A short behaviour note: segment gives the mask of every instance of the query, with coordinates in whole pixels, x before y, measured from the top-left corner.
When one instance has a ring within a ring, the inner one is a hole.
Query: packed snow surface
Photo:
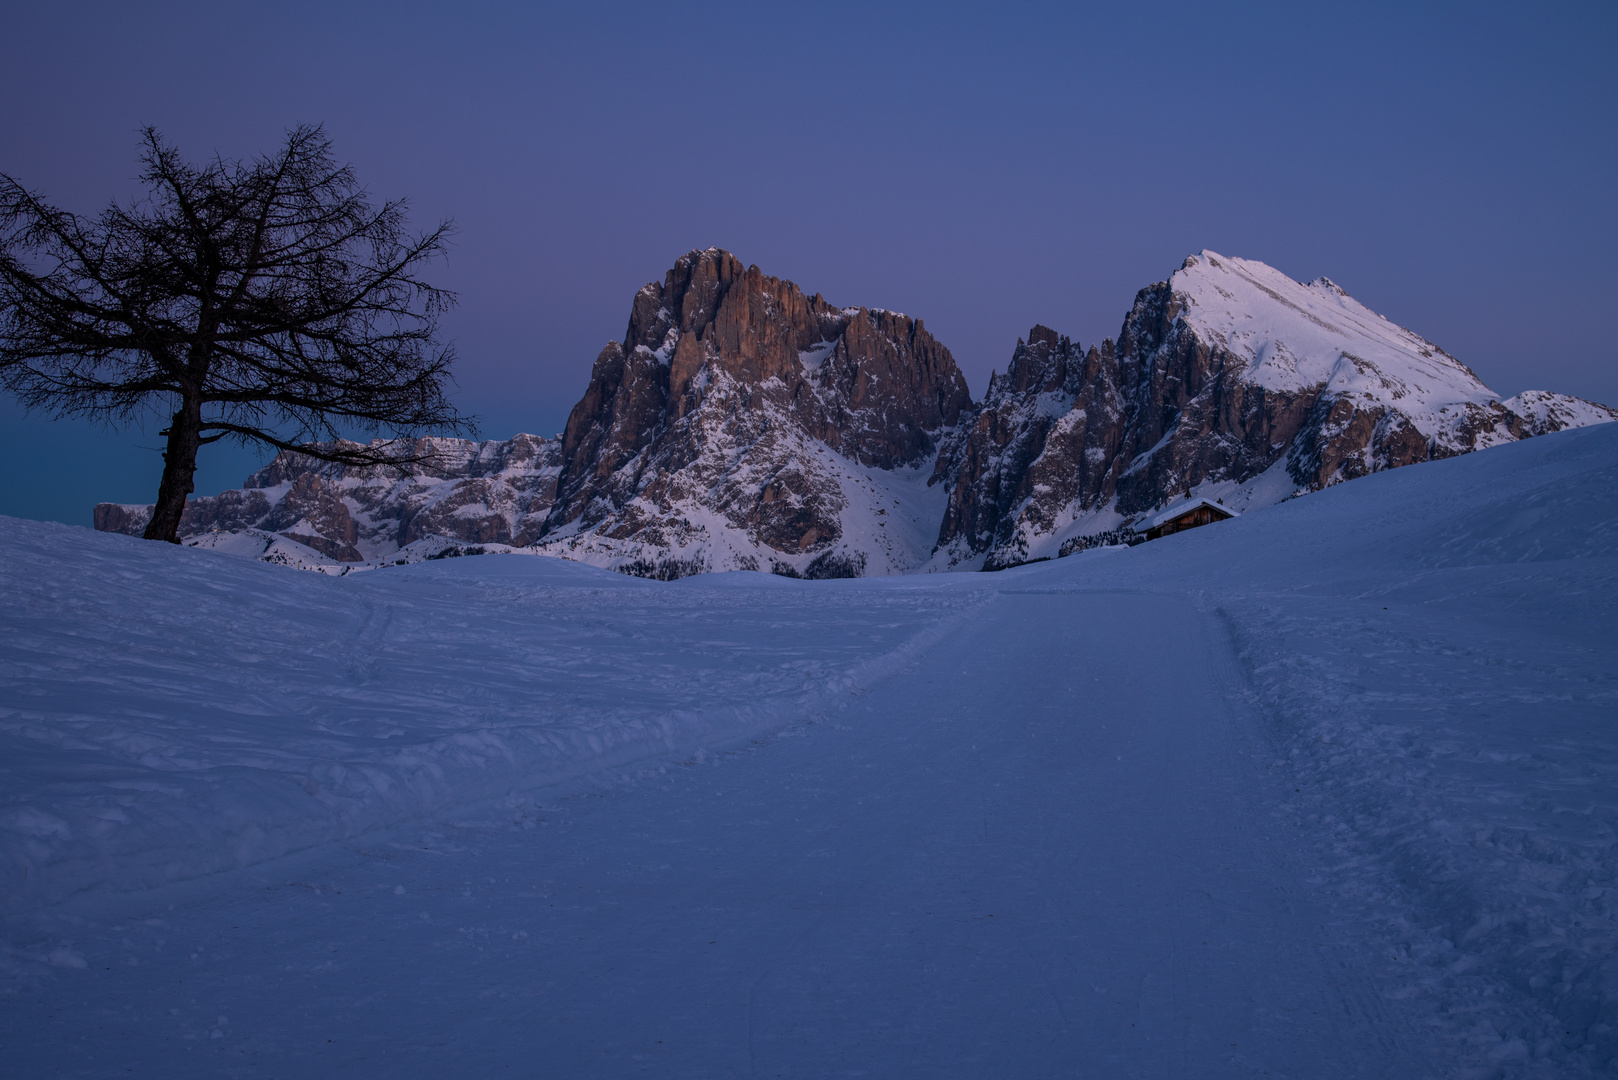
[[[0,519],[0,839],[4,853],[0,1042],[16,1075],[1097,1076],[1611,1076],[1618,1059],[1618,425],[1603,425],[1387,472],[1132,549],[1101,549],[993,574],[803,582],[739,572],[658,584],[530,555],[461,558],[335,578],[59,526]]]

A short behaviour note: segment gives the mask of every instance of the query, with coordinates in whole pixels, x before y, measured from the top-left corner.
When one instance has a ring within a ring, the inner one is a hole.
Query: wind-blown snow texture
[[[997,1074],[1581,1077],[1612,1074],[1618,1052],[1618,426],[1600,425],[1380,474],[1133,549],[1101,549],[996,574],[801,583],[748,572],[653,584],[537,557],[484,556],[335,579],[37,523],[2,523],[0,727],[8,946],[0,1038],[28,1071],[122,1076],[122,1066],[357,1075],[547,1066],[571,1075]],[[640,777],[571,801],[544,784],[626,767]],[[131,889],[246,866],[148,896]],[[257,861],[318,843],[302,860]]]
[[[770,596],[763,610],[753,592],[711,587],[664,588],[554,558],[486,556],[344,579],[342,584],[197,552],[180,555],[135,539],[112,542],[78,529],[0,519],[6,555],[3,597],[7,694],[0,731],[10,748],[0,761],[6,907],[55,900],[83,889],[143,887],[248,864],[468,800],[560,780],[607,765],[746,738],[801,716],[937,634],[939,618],[967,601],[954,597],[799,590]],[[63,580],[64,559],[80,568]]]

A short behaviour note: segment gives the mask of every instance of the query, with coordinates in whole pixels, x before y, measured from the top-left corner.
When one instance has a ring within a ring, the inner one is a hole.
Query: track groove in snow
[[[759,588],[737,588],[721,579],[668,587],[551,559],[493,556],[332,581],[204,552],[173,553],[132,539],[0,519],[8,559],[0,585],[0,665],[10,689],[0,705],[0,912],[87,890],[144,887],[246,865],[460,804],[641,760],[742,741],[820,712],[852,686],[898,665],[977,602],[966,593],[824,588],[753,574]],[[64,578],[59,569],[64,548],[77,568]],[[767,618],[755,618],[759,594],[769,598]]]
[[[491,1074],[522,1065],[541,1047],[547,1073],[596,1076],[1053,1075],[1082,1063],[1109,1076],[1398,1075],[1412,1072],[1411,1024],[1378,1011],[1376,981],[1271,835],[1262,758],[1250,716],[1229,707],[1232,674],[1202,616],[1182,600],[1141,593],[999,596],[975,615],[997,635],[947,634],[906,673],[868,688],[850,706],[791,738],[532,810],[529,818],[478,820],[393,836],[385,859],[312,858],[292,872],[252,869],[200,917],[169,914],[130,951],[112,941],[128,931],[79,932],[75,943],[101,972],[106,1007],[146,1017],[121,1060],[155,1069],[184,1027],[164,1014],[195,999],[233,1024],[213,1060],[250,1046],[263,1069],[387,1076],[403,1054],[413,1069]],[[1133,680],[1126,660],[1154,646],[1177,680]],[[1168,622],[1186,630],[1164,649],[1151,628]],[[47,1017],[31,1017],[47,1046],[61,1038]],[[184,991],[141,994],[172,981]]]
[[[1099,550],[996,574],[798,583],[745,574],[648,584],[544,560],[484,557],[335,580],[32,523],[0,522],[0,740],[8,878],[0,1041],[33,1071],[192,1073],[371,1075],[547,1068],[571,1075],[951,1075],[1571,1077],[1609,1075],[1618,1060],[1618,571],[1618,427],[1610,424],[1390,472],[1128,551]]]

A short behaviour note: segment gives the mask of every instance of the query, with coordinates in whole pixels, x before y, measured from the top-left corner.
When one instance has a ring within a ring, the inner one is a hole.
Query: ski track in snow
[[[672,588],[552,559],[506,556],[460,561],[460,570],[410,566],[336,582],[265,566],[246,573],[229,556],[185,555],[184,577],[172,576],[174,554],[128,539],[110,546],[81,530],[3,521],[8,554],[0,648],[9,693],[0,707],[0,844],[8,908],[95,889],[149,886],[252,863],[450,806],[645,758],[744,740],[816,712],[822,701],[901,658],[975,601],[958,593],[828,588],[763,576],[768,593],[737,589],[714,577]]]
[[[494,555],[335,580],[55,526],[0,520],[0,793],[6,915],[0,1042],[32,1074],[306,1075],[491,1074],[716,1076],[951,1075],[1572,1077],[1606,1075],[1618,1062],[1618,729],[1618,426],[1607,425],[1376,475],[1201,531],[992,574],[804,583],[742,573],[654,584],[546,560]]]

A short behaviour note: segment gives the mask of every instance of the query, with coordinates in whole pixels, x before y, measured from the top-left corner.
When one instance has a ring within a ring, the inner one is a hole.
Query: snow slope
[[[740,740],[816,710],[821,699],[903,657],[964,603],[953,596],[786,588],[774,591],[763,621],[752,598],[706,578],[702,588],[666,588],[566,561],[532,556],[484,555],[337,578],[54,525],[0,518],[5,559],[0,581],[0,674],[7,689],[0,711],[0,912],[93,889],[144,887],[244,865],[449,806],[657,754],[684,753],[703,742]],[[811,643],[800,632],[805,624],[820,627]]]
[[[1274,771],[1297,789],[1281,811],[1328,853],[1320,884],[1354,903],[1384,928],[1402,968],[1406,1000],[1445,1002],[1439,1020],[1483,1068],[1531,1076],[1605,1075],[1618,1064],[1618,744],[1618,480],[1618,427],[1605,425],[1378,475],[1229,522],[1145,545],[1078,578],[1062,562],[1026,568],[1030,586],[1181,589],[1228,624],[1255,705],[1262,709],[1275,741]]]
[[[1248,360],[1247,380],[1268,389],[1296,391],[1326,383],[1328,391],[1359,392],[1397,402],[1419,425],[1432,408],[1461,401],[1484,404],[1497,399],[1468,368],[1438,347],[1367,308],[1325,277],[1303,284],[1261,262],[1228,257],[1206,250],[1189,258],[1171,278],[1170,287],[1186,306],[1184,318],[1199,332]]]
[[[820,1076],[1175,1076],[1322,1075],[1375,1078],[1421,1074],[1423,1034],[1379,997],[1356,938],[1339,930],[1268,838],[1274,826],[1245,799],[1252,784],[1275,787],[1207,690],[1189,696],[1205,722],[1178,723],[1187,683],[1101,678],[1153,644],[1152,620],[1207,624],[1182,598],[1110,594],[998,596],[976,614],[996,635],[949,635],[900,678],[864,688],[823,723],[703,766],[689,760],[626,787],[484,807],[414,831],[366,837],[344,861],[297,859],[213,894],[202,915],[192,894],[170,890],[119,918],[65,928],[54,945],[84,959],[83,972],[62,968],[53,986],[96,984],[102,1022],[136,1034],[79,1047],[84,1024],[35,1005],[39,991],[22,994],[0,1032],[22,1061],[50,1060],[96,1075],[100,1059],[147,1074],[181,1067],[271,1075]],[[1222,686],[1230,666],[1192,633],[1159,654],[1205,687]],[[1052,662],[1071,649],[1093,663],[1052,678]]]
[[[1133,549],[1102,549],[995,573],[800,583],[746,572],[654,584],[548,560],[486,555],[335,579],[36,523],[3,522],[0,727],[8,906],[0,1043],[32,1072],[359,1075],[547,1069],[559,1075],[1196,1075],[1572,1077],[1610,1075],[1618,1056],[1618,426],[1605,424],[1380,474]]]

